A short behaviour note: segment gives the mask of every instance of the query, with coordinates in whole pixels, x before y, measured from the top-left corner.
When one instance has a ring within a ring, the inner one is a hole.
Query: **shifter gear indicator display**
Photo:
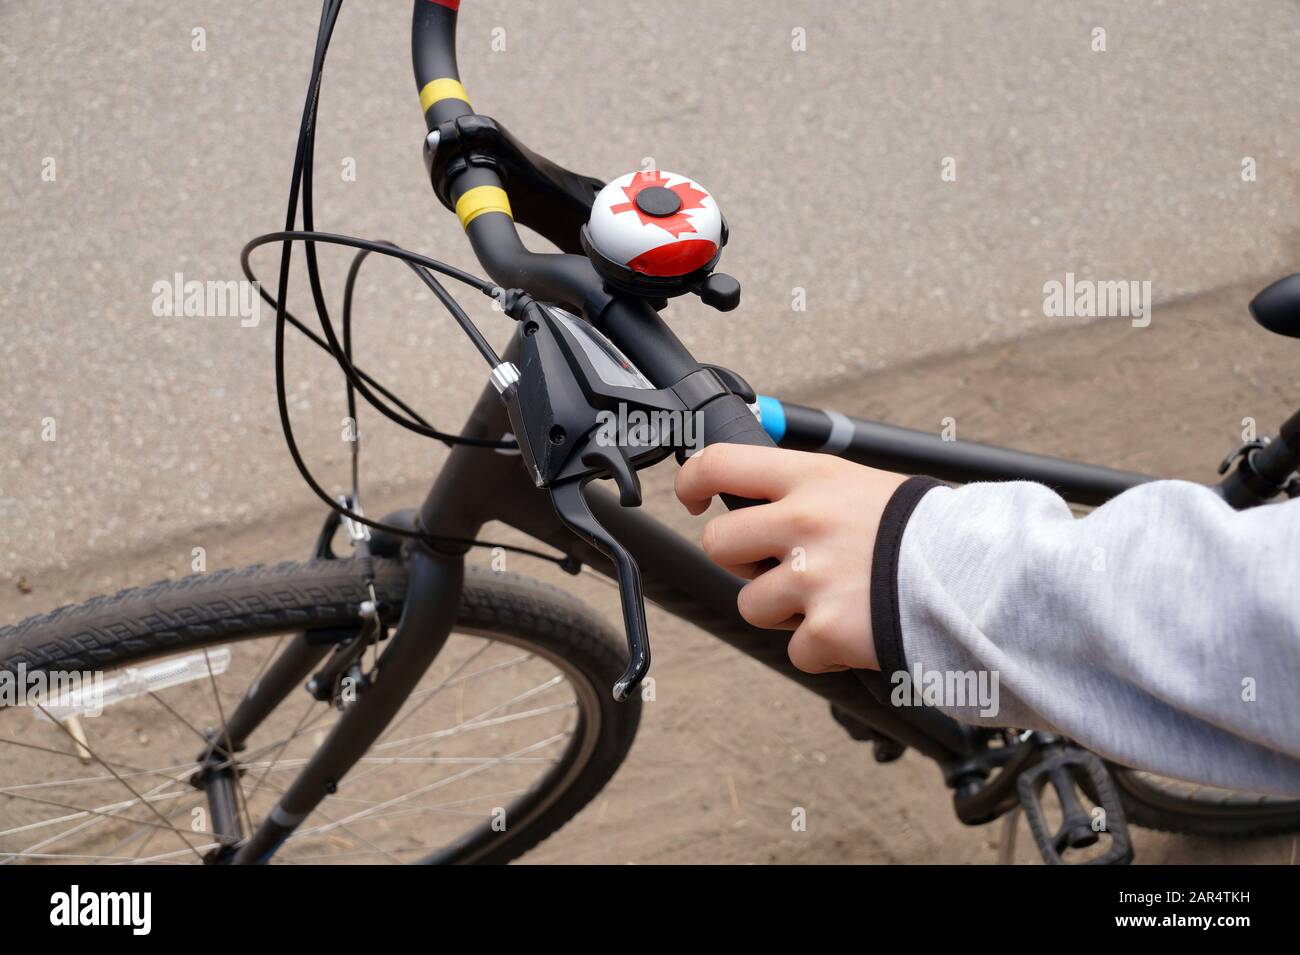
[[[549,310],[577,342],[603,382],[608,385],[646,390],[653,390],[654,386],[618,348],[588,323],[557,307],[550,306]]]

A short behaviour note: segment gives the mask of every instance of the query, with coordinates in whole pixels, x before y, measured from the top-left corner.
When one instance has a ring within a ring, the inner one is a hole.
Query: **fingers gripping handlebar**
[[[775,446],[771,438],[763,428],[749,407],[738,396],[729,395],[717,400],[701,410],[702,417],[703,443],[707,445],[721,443],[728,443],[767,447]],[[727,508],[733,510],[767,502],[722,494],[721,499]]]
[[[626,699],[648,671],[650,656],[639,570],[628,550],[597,522],[586,503],[581,488],[595,478],[612,477],[625,507],[640,505],[638,470],[686,447],[723,443],[773,446],[748,404],[722,376],[700,364],[657,314],[665,302],[656,295],[629,294],[637,288],[606,280],[587,255],[573,254],[578,248],[593,252],[577,235],[602,183],[567,171],[529,151],[489,118],[476,116],[459,78],[455,55],[455,29],[459,0],[415,0],[412,24],[413,64],[427,127],[426,160],[439,200],[456,212],[482,266],[506,292],[505,310],[520,322],[519,367],[499,366],[492,379],[507,407],[524,462],[537,486],[548,489],[560,521],[612,560],[619,583],[630,663],[613,690],[616,700]],[[600,418],[620,408],[694,419],[693,442],[680,427],[637,437],[621,434],[611,443]],[[713,259],[682,278],[668,295],[691,291],[736,303],[739,286],[728,278],[708,286]],[[525,247],[517,231],[512,199],[526,222],[567,252],[536,254]],[[697,207],[707,193],[655,174],[659,202],[674,203],[666,182]],[[762,503],[722,495],[727,508]],[[584,314],[585,323],[563,308]]]

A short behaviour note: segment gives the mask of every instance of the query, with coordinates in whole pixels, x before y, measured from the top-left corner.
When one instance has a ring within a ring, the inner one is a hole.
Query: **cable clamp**
[[[1266,447],[1270,442],[1270,437],[1262,436],[1242,444],[1223,459],[1217,468],[1220,475],[1226,474],[1229,469],[1238,458],[1247,457],[1255,451]]]
[[[520,382],[520,372],[513,362],[503,361],[491,370],[490,381],[499,394],[504,394],[509,387]]]
[[[354,547],[361,542],[369,542],[371,538],[370,527],[357,521],[347,514],[341,515],[350,542]],[[348,495],[341,495],[338,499],[341,506],[345,509],[364,516],[359,504]]]

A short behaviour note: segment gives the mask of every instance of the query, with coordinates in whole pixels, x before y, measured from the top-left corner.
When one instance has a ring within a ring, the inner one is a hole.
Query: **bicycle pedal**
[[[1131,863],[1133,851],[1124,813],[1111,777],[1104,764],[1095,754],[1073,747],[1066,747],[1053,752],[1020,774],[1017,780],[1018,793],[1032,836],[1046,864],[1118,865]],[[1096,844],[1104,833],[1111,837],[1112,844],[1104,853],[1080,863],[1068,863],[1064,857],[1065,851],[1082,849]],[[1061,807],[1062,823],[1054,832],[1050,831],[1041,797],[1048,783],[1052,786]],[[1080,801],[1077,787],[1086,783],[1098,803],[1089,812]]]

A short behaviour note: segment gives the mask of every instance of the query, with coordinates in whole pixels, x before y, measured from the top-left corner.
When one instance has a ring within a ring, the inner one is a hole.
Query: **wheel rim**
[[[291,863],[411,863],[434,856],[446,861],[515,839],[581,775],[599,739],[600,708],[595,689],[573,665],[510,635],[458,628],[375,745],[283,845],[272,861]],[[207,731],[219,731],[237,703],[287,639],[284,635],[265,636],[177,655],[201,655],[204,677],[109,704],[100,715],[62,723],[40,718],[50,711],[23,706],[8,707],[0,718],[0,865],[29,862],[134,863],[196,863],[216,847],[207,795],[190,784]],[[317,749],[338,717],[337,711],[300,691],[289,696],[250,737],[236,761],[242,771],[237,807],[246,835],[270,811],[298,768]],[[223,668],[219,657],[228,648],[231,656]]]

